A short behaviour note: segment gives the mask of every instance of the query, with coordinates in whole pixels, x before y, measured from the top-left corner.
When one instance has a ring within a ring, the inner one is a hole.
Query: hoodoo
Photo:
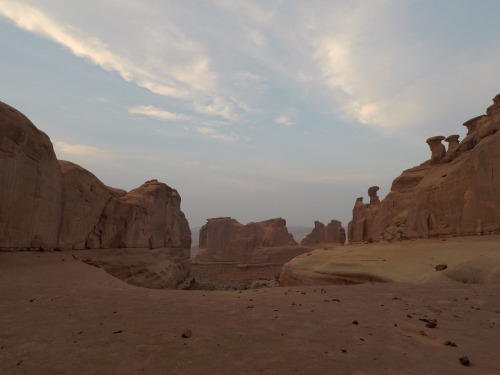
[[[353,210],[353,218],[349,225],[349,238],[350,242],[421,238],[444,236],[489,234],[500,232],[500,131],[500,94],[493,99],[493,104],[487,110],[485,114],[466,121],[467,135],[460,143],[458,135],[432,137],[427,139],[431,152],[431,158],[420,165],[404,171],[400,176],[393,181],[390,193],[379,204],[373,198],[373,189],[369,190],[370,204],[363,203],[363,198],[358,198]],[[448,150],[442,143],[443,139],[448,143]]]

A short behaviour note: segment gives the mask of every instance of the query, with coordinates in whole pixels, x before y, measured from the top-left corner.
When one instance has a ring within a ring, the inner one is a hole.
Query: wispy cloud
[[[156,59],[150,55],[145,59],[129,50],[118,48],[113,43],[109,44],[96,35],[92,35],[83,30],[60,21],[37,7],[24,4],[10,0],[0,0],[0,14],[10,19],[23,29],[45,37],[69,49],[74,55],[85,58],[106,70],[118,72],[124,80],[134,83],[159,95],[185,100],[189,103],[206,103],[193,105],[193,109],[201,113],[232,119],[236,118],[230,102],[217,94],[217,75],[211,68],[211,60],[204,52],[202,47],[184,35],[178,30],[164,30],[167,35],[169,31],[175,34],[168,38],[160,33],[153,40],[163,40],[168,43],[169,51],[174,50],[177,56],[174,60],[172,53],[164,54],[165,46],[160,46],[155,53]],[[133,44],[135,48],[143,49],[148,47],[147,31],[144,35],[144,45]],[[163,66],[158,65],[159,61],[163,61]]]
[[[170,111],[163,110],[151,105],[145,106],[139,106],[133,107],[129,109],[129,113],[134,114],[142,115],[169,121],[188,121],[192,118],[183,114],[168,112]]]
[[[67,143],[63,141],[53,141],[55,151],[58,156],[58,158],[68,156],[90,157],[94,158],[105,157],[109,157],[113,154],[109,151],[100,149],[96,147],[87,145],[79,144],[75,144]]]
[[[294,108],[289,108],[283,112],[277,117],[276,117],[274,121],[278,124],[289,126],[293,125],[294,121],[294,117],[295,118],[297,114],[297,110]]]
[[[194,104],[194,109],[199,113],[211,116],[219,116],[228,120],[235,121],[239,119],[238,115],[235,112],[235,106],[233,102],[225,99],[219,96],[215,96],[208,102],[202,103],[198,103]]]
[[[224,141],[230,142],[238,140],[240,138],[237,135],[233,134],[223,134],[219,132],[218,131],[218,130],[212,127],[207,127],[201,126],[203,127],[197,127],[196,130],[198,133],[211,138],[219,140]]]

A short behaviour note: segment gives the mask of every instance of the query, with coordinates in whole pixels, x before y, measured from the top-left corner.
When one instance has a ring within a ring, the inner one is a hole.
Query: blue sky
[[[365,196],[369,186],[378,185],[381,199],[388,193],[391,183],[401,172],[431,157],[424,139],[436,135],[464,134],[463,122],[484,112],[500,89],[500,2],[495,0],[380,0],[324,1],[140,0],[0,0],[0,100],[16,107],[52,138],[58,159],[70,160],[88,169],[108,185],[129,190],[154,177],[177,189],[182,197],[182,207],[192,227],[203,225],[208,217],[231,216],[243,223],[283,216],[290,225],[313,225],[313,220],[329,221],[335,218],[347,225],[356,197]]]

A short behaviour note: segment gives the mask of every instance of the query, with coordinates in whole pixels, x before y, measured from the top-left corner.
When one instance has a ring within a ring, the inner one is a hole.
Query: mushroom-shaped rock
[[[449,135],[445,140],[447,143],[448,141],[448,153],[451,152],[458,147],[459,143],[459,135]]]
[[[377,194],[377,192],[379,189],[379,187],[377,186],[371,186],[368,190],[368,194],[370,198],[370,204],[380,204],[380,200]]]
[[[448,148],[445,155],[444,161],[448,161],[452,160],[455,153],[459,145],[459,137],[461,136],[454,134],[456,135],[451,135],[446,138],[445,140],[448,144]]]
[[[483,116],[478,116],[469,120],[462,124],[468,129],[467,136],[468,136],[476,132],[478,126],[479,120],[481,120]]]
[[[445,146],[441,143],[445,138],[444,136],[435,136],[427,139],[426,142],[429,146],[431,150],[432,155],[431,156],[430,164],[432,165],[439,164],[445,156],[446,152]]]

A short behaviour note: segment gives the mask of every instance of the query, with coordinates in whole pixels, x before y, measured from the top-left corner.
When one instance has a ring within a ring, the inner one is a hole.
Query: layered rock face
[[[468,131],[466,136],[460,143],[457,135],[432,137],[426,140],[431,150],[431,159],[417,166],[407,170],[394,180],[389,194],[381,202],[373,196],[369,204],[363,204],[363,198],[358,198],[353,209],[353,219],[349,224],[349,241],[353,242],[435,237],[440,236],[488,234],[500,232],[500,131],[500,94],[493,99],[493,105],[488,108],[486,115],[478,116],[464,123]],[[444,139],[448,144],[448,149],[441,143]],[[373,195],[373,186],[368,194]]]
[[[259,258],[259,252],[267,248],[281,248],[285,253],[288,247],[296,247],[297,243],[287,229],[285,220],[280,218],[259,222],[254,222],[243,225],[236,220],[229,217],[208,219],[207,223],[200,229],[200,234],[199,247],[196,258],[197,261],[206,262],[229,262],[252,263],[252,259]],[[261,259],[259,263],[264,261]]]
[[[34,126],[27,117],[8,105],[0,102],[0,248],[47,248],[57,246],[58,232],[61,217],[62,205],[62,193],[61,172],[49,137]]]
[[[154,179],[127,193],[123,190],[107,187],[88,171],[75,164],[65,161],[57,161],[50,139],[19,112],[6,104],[0,103],[0,244],[0,249],[20,250],[45,249],[167,248],[190,248],[190,227],[180,208],[181,199],[177,191]]]
[[[346,239],[345,232],[340,221],[336,220],[332,220],[325,226],[322,222],[318,221],[314,222],[314,227],[310,234],[305,237],[301,242],[301,245],[310,246],[319,244],[332,243],[337,243],[343,245]]]

